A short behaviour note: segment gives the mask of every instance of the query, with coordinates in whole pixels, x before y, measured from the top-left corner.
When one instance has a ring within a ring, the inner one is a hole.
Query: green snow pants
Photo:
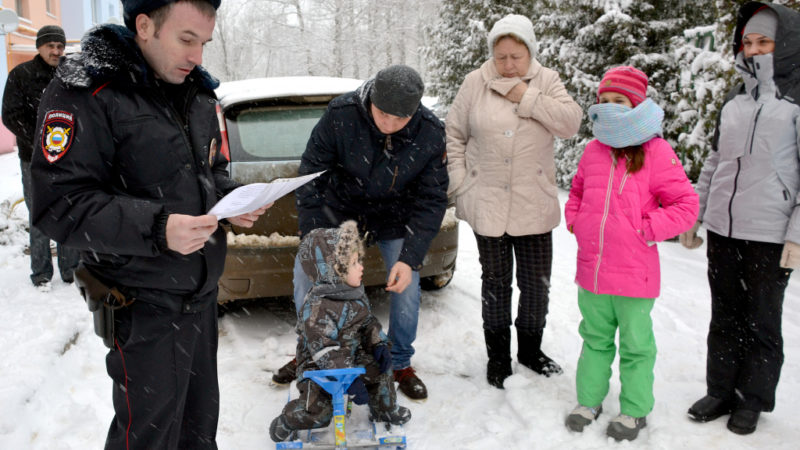
[[[619,328],[620,379],[621,391],[619,400],[621,413],[633,417],[645,417],[653,408],[654,402],[653,389],[656,346],[650,314],[655,302],[653,298],[636,298],[611,295],[597,295],[579,287],[578,302],[583,318],[579,327],[579,332],[584,341],[577,368],[576,379],[578,402],[584,406],[595,407],[601,404],[609,389],[609,381],[612,373],[611,366],[616,354],[615,337],[617,328]]]

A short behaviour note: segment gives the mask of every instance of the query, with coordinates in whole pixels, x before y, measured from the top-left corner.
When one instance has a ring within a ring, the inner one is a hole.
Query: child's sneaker
[[[577,432],[582,432],[585,427],[595,421],[602,411],[602,405],[598,405],[597,407],[588,407],[578,404],[566,418],[565,425],[571,430]]]
[[[646,417],[635,418],[621,413],[620,415],[611,420],[607,429],[606,434],[610,437],[614,438],[616,441],[627,440],[631,441],[637,438],[639,431],[646,426]]]
[[[282,414],[273,420],[269,428],[270,438],[275,442],[281,442],[289,440],[294,436],[294,430],[288,427],[285,420]]]
[[[393,425],[402,425],[408,422],[411,417],[410,409],[397,405],[393,411],[381,411],[376,414],[371,408],[369,419],[373,422],[387,422]]]

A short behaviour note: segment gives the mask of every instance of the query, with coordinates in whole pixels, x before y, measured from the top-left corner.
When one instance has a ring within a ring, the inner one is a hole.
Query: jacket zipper
[[[623,177],[620,187],[618,191],[618,194],[621,195],[626,181],[628,177],[629,173],[627,170],[626,171]]]
[[[738,189],[738,179],[741,169],[741,156],[737,160],[737,167],[732,194],[728,204],[729,224],[729,228],[728,237],[731,238],[733,229],[733,221],[732,208],[737,189]],[[755,135],[758,121],[763,105],[761,105],[757,111],[754,118],[752,131],[751,132],[748,154],[752,155]]]
[[[602,259],[604,240],[604,228],[608,216],[611,194],[613,191],[613,181],[616,164],[616,159],[612,156],[612,161],[609,178],[603,214],[601,221],[599,233],[599,248],[598,257],[595,269],[594,280],[594,288],[595,294],[598,290],[598,279],[600,266]]]

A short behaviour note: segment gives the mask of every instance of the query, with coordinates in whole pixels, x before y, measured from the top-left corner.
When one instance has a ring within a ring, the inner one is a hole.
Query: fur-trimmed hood
[[[111,81],[134,85],[150,85],[152,81],[152,72],[134,38],[134,33],[123,26],[109,24],[92,28],[81,40],[81,52],[68,55],[59,64],[56,75],[66,86],[74,88],[88,88],[99,83]],[[196,80],[202,86],[212,92],[219,85],[219,81],[208,73],[202,66],[196,66],[187,78]]]
[[[316,285],[325,284],[335,285],[343,283],[343,279],[347,273],[351,254],[356,253],[363,257],[364,253],[364,246],[359,234],[357,225],[355,221],[350,220],[344,222],[337,228],[319,228],[312,231],[305,236],[298,251],[303,270]]]

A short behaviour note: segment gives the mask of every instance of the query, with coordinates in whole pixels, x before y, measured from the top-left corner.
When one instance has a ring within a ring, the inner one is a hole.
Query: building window
[[[16,12],[19,17],[28,18],[29,14],[28,7],[28,0],[15,0],[15,6]]]
[[[101,7],[102,7],[102,0],[92,0],[92,19],[94,24],[99,24],[103,22],[102,13]]]
[[[54,13],[52,6],[52,4],[53,0],[45,0],[46,12],[52,14]]]

